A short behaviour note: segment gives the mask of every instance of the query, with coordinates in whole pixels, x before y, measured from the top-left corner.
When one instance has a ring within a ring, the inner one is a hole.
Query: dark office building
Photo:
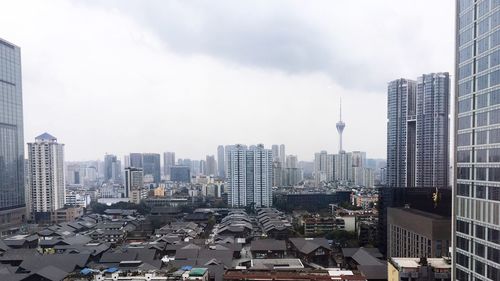
[[[350,202],[351,191],[338,191],[331,193],[285,193],[287,192],[273,194],[274,206],[285,211],[298,210],[317,211],[317,210],[329,208],[329,204],[340,204],[346,202]]]
[[[129,157],[130,159],[130,167],[141,168],[143,168],[143,157],[142,153],[130,153]]]
[[[2,222],[0,230],[7,229],[19,225],[24,221],[25,213],[24,160],[23,116],[23,107],[22,98],[20,48],[12,44],[0,39],[0,195],[0,221]]]
[[[422,187],[410,188],[403,188],[395,187],[393,188],[383,187],[379,189],[379,202],[378,206],[379,210],[378,245],[380,252],[386,255],[387,251],[387,231],[388,219],[387,208],[408,207],[433,214],[436,214],[451,219],[452,205],[452,193],[451,189],[439,189],[436,196],[436,200],[434,200],[434,195],[436,192],[436,188],[426,188]]]
[[[155,183],[158,184],[161,182],[161,169],[160,158],[160,154],[152,153],[146,153],[142,154],[142,162],[144,175],[152,175]],[[131,164],[132,162],[132,157],[131,159]]]
[[[191,179],[190,172],[190,168],[187,166],[174,166],[170,168],[171,181],[178,182],[184,182],[189,183]]]
[[[387,248],[388,257],[409,257],[418,258],[422,257],[433,258],[440,258],[448,255],[451,244],[451,219],[440,215],[422,211],[416,209],[415,208],[387,208],[387,215],[388,220],[387,231],[388,235],[387,240],[388,250]]]

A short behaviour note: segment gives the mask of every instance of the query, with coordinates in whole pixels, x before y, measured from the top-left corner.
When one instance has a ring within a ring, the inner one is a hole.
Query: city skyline
[[[68,160],[89,160],[99,158],[105,153],[124,155],[132,151],[155,152],[173,151],[190,158],[203,158],[207,153],[214,154],[219,143],[283,143],[301,159],[311,161],[315,152],[323,150],[334,151],[339,147],[334,121],[338,118],[338,98],[342,96],[343,118],[349,125],[344,132],[344,150],[364,150],[373,158],[385,158],[385,90],[387,81],[400,77],[415,77],[422,73],[452,71],[452,54],[448,51],[453,43],[451,15],[443,15],[439,10],[452,10],[452,3],[432,3],[436,9],[427,9],[429,2],[423,1],[400,7],[394,0],[384,4],[363,2],[343,4],[321,3],[331,9],[326,9],[312,5],[305,10],[296,2],[284,8],[278,3],[264,7],[237,7],[228,3],[215,4],[203,12],[187,3],[166,4],[168,10],[198,16],[207,29],[201,30],[209,38],[218,27],[234,26],[224,30],[223,38],[235,38],[234,48],[223,41],[220,46],[211,40],[198,42],[197,30],[188,26],[185,19],[172,16],[168,23],[183,32],[178,33],[134,14],[134,4],[129,2],[115,8],[112,3],[93,2],[89,4],[61,1],[48,8],[33,1],[32,6],[39,13],[22,17],[24,5],[11,1],[0,13],[1,36],[22,47],[25,105],[25,139],[34,139],[41,127],[66,141]],[[222,124],[228,122],[226,115],[211,113],[225,111],[230,115],[256,108],[253,100],[265,100],[259,117],[238,120],[247,129],[229,133],[202,124]],[[252,18],[261,13],[266,23],[279,27],[280,21],[297,27],[276,36],[250,32],[251,38],[236,37],[240,29],[263,30]],[[273,47],[253,52],[242,47],[254,40],[261,46],[281,46],[295,51],[284,53],[284,60],[271,60],[280,49]],[[359,3],[370,7],[361,11],[363,17],[371,19],[361,23],[341,15],[343,9],[355,9]],[[398,18],[375,28],[367,24],[389,16]],[[450,34],[444,37],[434,26],[441,23],[449,26]],[[41,105],[57,106],[58,110],[43,113],[45,118],[39,118]],[[416,43],[424,37],[440,39],[431,46]],[[276,120],[281,126],[268,125],[263,129],[255,123]],[[143,5],[156,18],[155,2]],[[271,37],[281,40],[268,45],[258,40]],[[245,106],[224,104],[247,98]],[[355,39],[352,34],[374,33],[364,39]],[[94,23],[81,25],[81,18],[95,18]],[[57,102],[49,105],[44,98],[50,94]],[[101,141],[92,146],[86,145],[98,135]],[[143,124],[162,124],[153,131]],[[47,36],[38,36],[38,28],[44,28]],[[344,57],[345,49],[353,50],[353,55]],[[398,6],[398,15],[395,11],[382,6]],[[54,38],[66,38],[57,41],[60,45],[54,49]],[[121,64],[124,57],[131,58],[128,65]],[[240,23],[234,15],[242,16],[247,20]],[[342,30],[337,28],[339,21],[346,22]],[[104,61],[96,72],[92,66]],[[163,103],[169,110],[155,109]],[[419,17],[419,11],[425,11],[426,19]],[[190,145],[189,139],[196,139],[197,146]],[[333,15],[322,13],[322,9],[330,10]],[[93,41],[100,41],[99,48],[94,47]],[[131,118],[125,113],[138,112]],[[430,59],[421,59],[424,52]],[[45,73],[38,74],[42,66]],[[347,77],[345,73],[358,73]],[[128,81],[127,85],[115,81]]]

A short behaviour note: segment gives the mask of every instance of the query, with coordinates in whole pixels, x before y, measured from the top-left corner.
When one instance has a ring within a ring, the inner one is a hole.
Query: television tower
[[[342,152],[343,152],[342,143],[342,137],[343,131],[345,127],[345,123],[342,120],[342,112],[341,101],[341,97],[340,100],[340,120],[336,123],[336,127],[339,134],[339,153]]]

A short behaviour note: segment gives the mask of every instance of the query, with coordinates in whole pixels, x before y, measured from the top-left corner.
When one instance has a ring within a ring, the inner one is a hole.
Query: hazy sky
[[[177,157],[199,159],[208,154],[215,154],[217,144],[286,144],[288,154],[297,154],[300,160],[312,160],[314,151],[327,150],[333,152],[338,151],[338,138],[335,127],[339,117],[339,97],[343,96],[344,150],[365,150],[370,158],[385,158],[386,144],[386,82],[402,77],[414,79],[422,73],[448,71],[453,73],[454,43],[454,1],[419,0],[365,1],[138,1],[40,1],[0,0],[0,37],[22,47],[25,142],[33,141],[34,137],[47,131],[66,144],[66,160],[87,160],[101,158],[105,152],[121,155],[131,152],[154,152],[175,151]]]

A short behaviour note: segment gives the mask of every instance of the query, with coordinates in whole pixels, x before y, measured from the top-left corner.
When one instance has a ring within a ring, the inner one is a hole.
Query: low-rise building
[[[400,258],[394,257],[389,259],[388,264],[388,281],[403,281],[412,280],[421,281],[450,280],[452,269],[451,260],[448,258]]]
[[[77,206],[64,206],[66,207],[51,212],[51,222],[54,224],[58,224],[64,222],[71,222],[84,215],[84,211],[83,207]]]

